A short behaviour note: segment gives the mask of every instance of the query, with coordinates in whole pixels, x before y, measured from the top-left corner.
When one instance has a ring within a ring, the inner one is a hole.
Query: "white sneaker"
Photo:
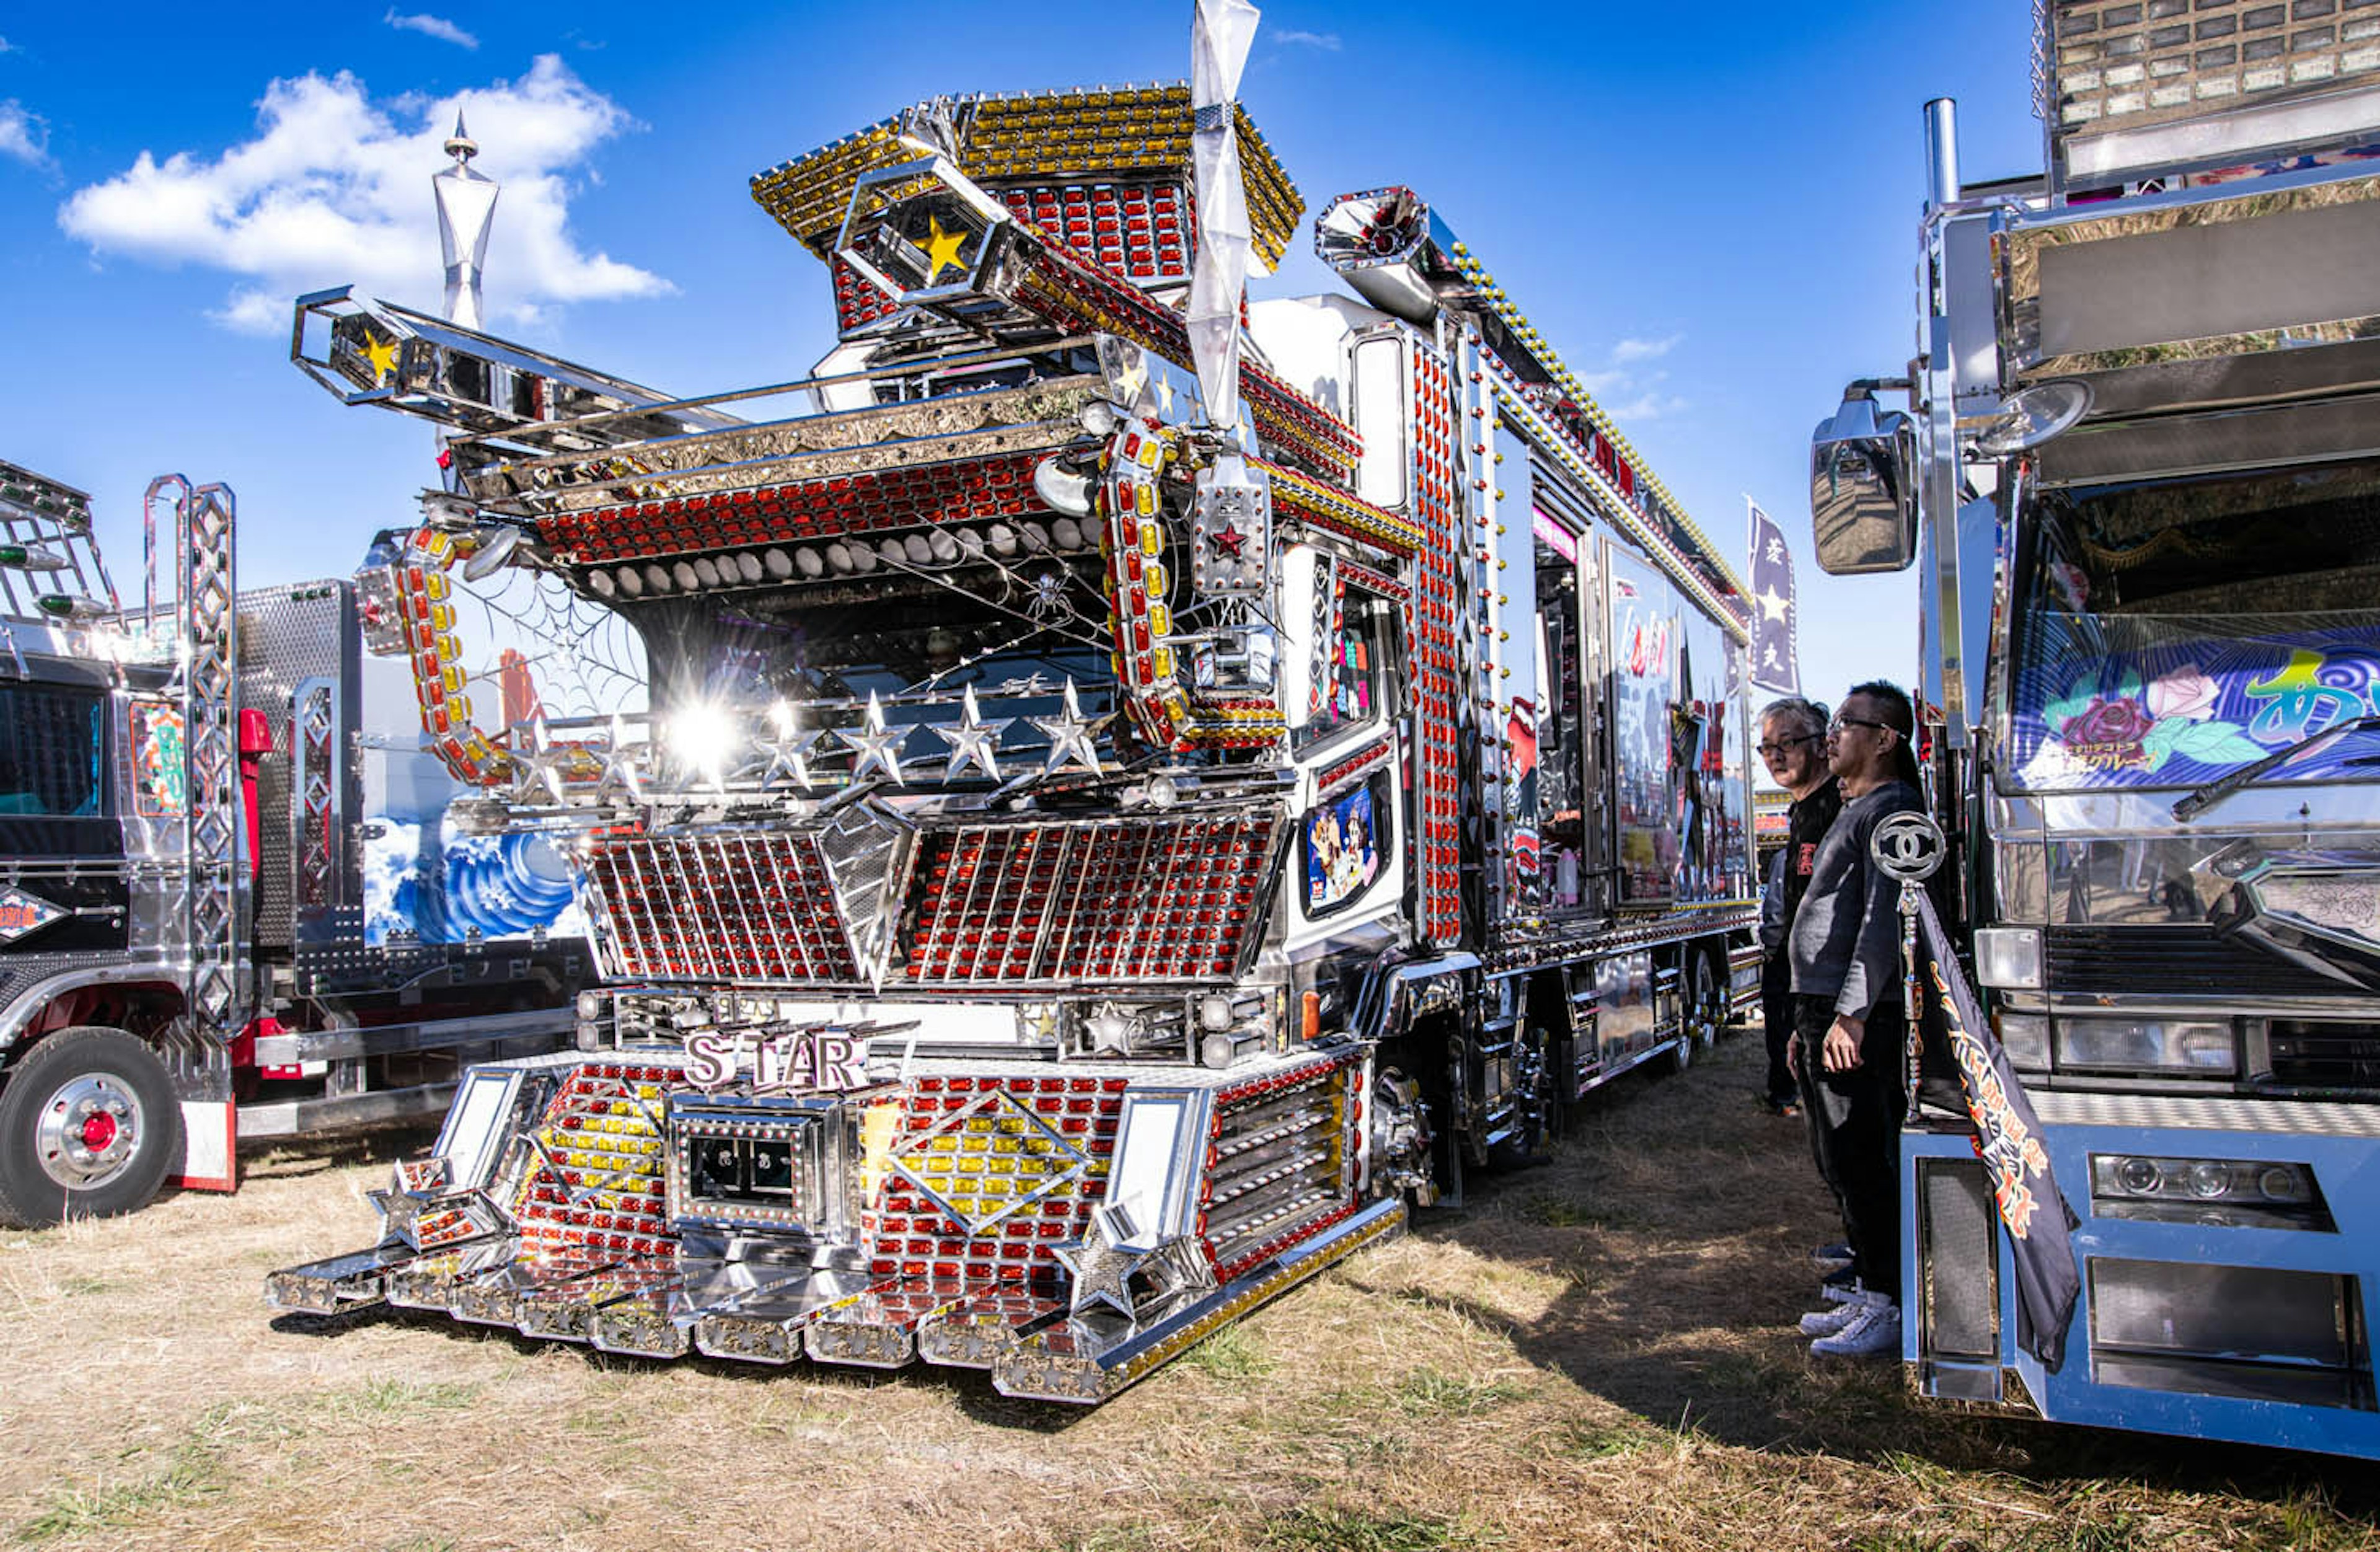
[[[1837,1303],[1831,1308],[1803,1315],[1799,1320],[1799,1329],[1803,1335],[1813,1338],[1830,1337],[1844,1329],[1866,1309],[1867,1302],[1863,1295]]]
[[[1841,1305],[1855,1305],[1864,1302],[1867,1295],[1863,1284],[1854,1279],[1850,1284],[1821,1284],[1822,1296],[1830,1303]]]
[[[1900,1350],[1900,1313],[1896,1303],[1880,1298],[1862,1303],[1853,1317],[1839,1331],[1812,1342],[1811,1352],[1815,1356],[1864,1358],[1898,1355]]]

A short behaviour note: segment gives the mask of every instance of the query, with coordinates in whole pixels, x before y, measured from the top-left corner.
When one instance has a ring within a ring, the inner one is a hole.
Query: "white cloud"
[[[21,45],[12,45],[5,36],[0,36],[0,55],[4,55],[16,52],[21,52]]]
[[[1688,407],[1688,401],[1682,396],[1652,390],[1629,402],[1606,406],[1612,417],[1618,421],[1639,423],[1678,412]]]
[[[1674,333],[1658,340],[1624,338],[1613,346],[1609,358],[1615,365],[1659,358],[1668,354],[1682,339],[1682,335]]]
[[[198,263],[242,277],[216,319],[230,327],[263,333],[287,325],[289,297],[301,291],[351,282],[366,292],[435,307],[443,290],[441,261],[429,176],[449,163],[442,149],[459,107],[484,151],[476,166],[503,184],[487,261],[487,314],[513,324],[531,321],[544,305],[663,294],[667,280],[601,252],[584,253],[568,232],[569,204],[592,148],[633,125],[620,106],[578,80],[554,55],[544,55],[521,78],[438,99],[408,94],[377,105],[352,74],[273,80],[258,110],[259,135],[212,158],[182,150],[159,162],[146,150],[124,174],[74,191],[58,212],[61,227],[99,253],[170,265]]]
[[[1683,339],[1681,333],[1656,339],[1626,336],[1614,344],[1608,352],[1606,365],[1600,370],[1577,372],[1579,380],[1617,422],[1637,423],[1674,414],[1688,407],[1688,400],[1662,387],[1668,374],[1660,370],[1645,370],[1644,364],[1667,355]]]
[[[480,45],[477,37],[452,21],[427,13],[400,14],[391,6],[384,17],[384,23],[392,28],[411,30],[475,51]]]
[[[48,168],[51,164],[47,151],[47,127],[41,118],[28,112],[14,99],[0,102],[0,156],[14,159],[38,168]]]
[[[1271,34],[1272,41],[1283,44],[1306,46],[1326,52],[1338,53],[1342,49],[1342,40],[1338,33],[1324,33],[1297,30],[1284,30]]]

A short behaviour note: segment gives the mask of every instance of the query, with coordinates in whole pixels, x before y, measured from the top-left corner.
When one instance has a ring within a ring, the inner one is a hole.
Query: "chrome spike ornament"
[[[1028,719],[1048,735],[1050,743],[1041,775],[1060,774],[1074,766],[1096,776],[1101,768],[1095,734],[1111,718],[1107,715],[1087,720],[1082,714],[1075,683],[1070,675],[1063,687],[1061,714],[1056,717]]]
[[[468,135],[462,113],[458,108],[453,135],[444,143],[443,150],[455,159],[454,165],[434,175],[431,179],[437,206],[444,278],[444,315],[448,321],[474,331],[482,327],[482,273],[493,213],[501,186],[468,165],[480,148]]]
[[[856,783],[873,769],[880,770],[896,787],[905,781],[899,763],[899,751],[913,729],[907,726],[897,729],[888,728],[879,695],[871,691],[863,726],[858,730],[836,729],[836,734],[856,755],[851,780]]]
[[[1252,243],[1235,124],[1236,90],[1261,13],[1248,0],[1197,0],[1193,31],[1192,138],[1197,237],[1185,322],[1209,425],[1230,436],[1239,423],[1240,318]]]
[[[965,687],[962,720],[954,726],[932,724],[930,730],[951,747],[945,775],[953,778],[972,768],[997,782],[1002,779],[995,750],[1000,734],[1014,723],[1011,718],[986,722],[980,715],[973,684]]]

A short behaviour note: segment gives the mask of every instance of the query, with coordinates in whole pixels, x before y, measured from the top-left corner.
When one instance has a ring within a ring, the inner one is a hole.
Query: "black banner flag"
[[[2054,1372],[2061,1365],[2081,1279],[2070,1237],[2079,1221],[2055,1182],[2039,1121],[1964,977],[1929,899],[1918,891],[1920,977],[1934,989],[1976,1135],[1975,1147],[1991,1179],[1998,1216],[2010,1237],[2015,1267],[2019,1344]]]

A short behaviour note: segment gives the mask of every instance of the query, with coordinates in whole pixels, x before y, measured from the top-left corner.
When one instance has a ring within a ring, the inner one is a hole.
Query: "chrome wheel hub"
[[[103,1185],[125,1170],[140,1149],[143,1118],[139,1097],[114,1077],[101,1073],[75,1076],[60,1085],[42,1107],[37,1123],[36,1154],[43,1171],[56,1183],[72,1190],[90,1190]]]

